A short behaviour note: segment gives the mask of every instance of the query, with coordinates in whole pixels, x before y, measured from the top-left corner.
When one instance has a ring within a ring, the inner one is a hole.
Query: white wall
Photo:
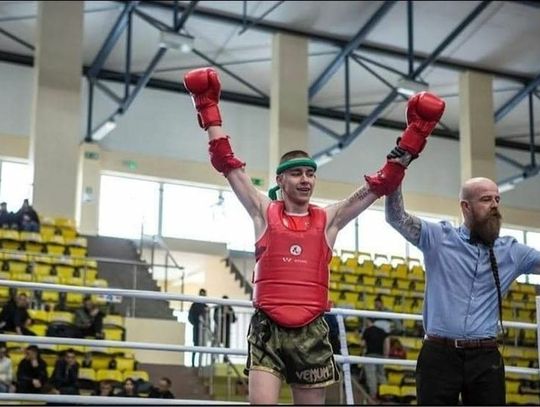
[[[130,154],[173,160],[180,162],[193,162],[207,165],[207,140],[205,134],[197,125],[193,106],[188,95],[144,88],[135,100],[126,114],[119,119],[117,128],[100,143],[105,151],[119,153],[129,158]],[[416,160],[407,172],[403,191],[452,199],[457,197],[460,181],[458,142],[432,137],[420,159]],[[332,162],[320,168],[318,180],[350,185],[350,190],[363,183],[363,174],[374,172],[381,166],[388,151],[394,144],[400,132],[372,127],[358,138]],[[222,109],[225,130],[231,135],[233,146],[237,155],[247,162],[247,172],[267,173],[267,143],[269,132],[269,115],[266,109],[232,103],[222,102]],[[32,68],[0,63],[0,135],[12,135],[27,137],[29,132],[32,80]],[[503,200],[507,205],[523,209],[540,210],[540,176],[521,183],[514,191],[503,194]],[[112,113],[115,107],[114,103],[99,90],[95,89],[94,121],[95,126]],[[316,153],[334,141],[310,126],[309,148],[311,153]],[[516,169],[498,160],[497,165],[497,177],[501,179],[517,174]],[[516,158],[527,165],[529,159],[528,154],[498,148],[497,151]],[[324,124],[340,132],[344,129],[344,124],[334,121],[319,119]],[[110,88],[116,90],[119,95],[123,95],[123,85],[109,83]],[[86,126],[86,117],[81,126],[81,134],[74,136],[83,139]],[[168,179],[183,179],[182,173],[170,173]],[[85,117],[87,97],[83,96],[83,111]],[[82,81],[84,92],[86,96],[86,81]],[[325,195],[320,190],[315,193]]]

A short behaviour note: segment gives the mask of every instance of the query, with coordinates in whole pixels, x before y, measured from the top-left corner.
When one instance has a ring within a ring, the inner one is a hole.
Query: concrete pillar
[[[460,121],[460,141],[461,175],[462,182],[472,177],[486,177],[496,181],[495,146],[495,132],[492,83],[492,76],[468,71],[460,74],[459,83]]]
[[[80,233],[88,235],[97,235],[99,222],[99,205],[101,172],[101,149],[99,145],[94,143],[85,143],[80,146],[79,161],[77,197],[77,223]]]
[[[81,127],[81,79],[82,71],[83,1],[39,1],[38,5],[36,57],[34,71],[34,95],[29,157],[33,173],[33,206],[43,215],[76,219],[76,198],[78,155]]]
[[[275,34],[273,38],[270,116],[269,165],[269,184],[274,186],[275,170],[281,157],[285,152],[298,149],[307,151],[308,119],[308,41],[303,38],[282,34]]]

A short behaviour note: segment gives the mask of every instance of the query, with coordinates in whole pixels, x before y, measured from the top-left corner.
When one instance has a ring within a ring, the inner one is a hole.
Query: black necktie
[[[500,281],[498,267],[495,255],[493,249],[493,244],[488,245],[489,256],[491,267],[492,272],[494,277],[495,283],[497,290],[498,303],[499,311],[499,318],[504,339],[505,333],[503,324],[502,307],[502,299]]]

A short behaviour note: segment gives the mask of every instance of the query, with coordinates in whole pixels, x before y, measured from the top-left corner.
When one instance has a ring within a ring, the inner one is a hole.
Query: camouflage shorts
[[[252,318],[248,335],[248,357],[245,371],[247,375],[250,369],[266,371],[275,375],[290,384],[299,387],[322,387],[330,385],[339,380],[340,376],[334,359],[331,345],[328,338],[329,329],[326,322],[322,316],[305,326],[298,328],[287,328],[279,326],[267,317],[262,311],[258,310]]]

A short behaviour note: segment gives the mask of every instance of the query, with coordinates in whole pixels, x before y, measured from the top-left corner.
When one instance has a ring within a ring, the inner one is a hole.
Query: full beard
[[[488,246],[492,246],[495,241],[499,236],[501,227],[502,220],[502,216],[498,210],[494,210],[484,219],[479,219],[475,216],[472,223],[471,228],[471,237],[476,240],[478,240]]]

